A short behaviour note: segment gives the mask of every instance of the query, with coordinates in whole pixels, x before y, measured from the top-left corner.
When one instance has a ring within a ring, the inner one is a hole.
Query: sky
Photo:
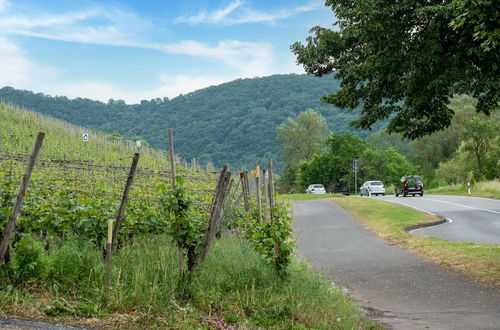
[[[0,0],[0,87],[9,86],[54,96],[83,97],[106,102],[110,99],[123,100],[130,104],[155,98],[172,97],[240,78],[251,78],[287,73],[304,73],[303,67],[297,65],[289,46],[296,41],[304,41],[313,26],[331,27],[335,17],[331,9],[324,6],[324,0],[110,0],[103,1],[70,0]]]

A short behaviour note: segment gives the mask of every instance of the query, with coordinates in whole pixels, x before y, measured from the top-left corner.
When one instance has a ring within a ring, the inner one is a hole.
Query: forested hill
[[[23,107],[82,126],[109,132],[117,131],[126,138],[134,138],[141,137],[155,147],[167,149],[167,128],[174,128],[176,152],[186,159],[196,158],[202,163],[211,161],[218,166],[227,163],[234,167],[245,166],[250,169],[258,162],[262,163],[269,157],[275,158],[277,171],[281,168],[280,147],[276,142],[276,127],[287,119],[309,108],[316,110],[325,116],[332,132],[339,133],[355,131],[357,135],[364,137],[372,132],[354,130],[348,123],[355,118],[355,114],[336,109],[319,101],[320,97],[338,89],[340,83],[331,77],[318,78],[305,75],[290,74],[248,79],[241,79],[220,85],[207,88],[171,99],[159,98],[132,105],[128,105],[120,100],[111,100],[106,103],[80,98],[72,99],[62,96],[53,97],[38,93],[18,90],[8,87],[0,89],[0,101]]]

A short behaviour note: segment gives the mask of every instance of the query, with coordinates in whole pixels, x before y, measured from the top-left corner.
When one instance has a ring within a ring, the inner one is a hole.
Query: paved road
[[[500,329],[500,290],[482,285],[476,284],[457,274],[388,243],[366,229],[339,206],[328,200],[293,202],[294,228],[297,237],[298,255],[308,260],[327,276],[331,276],[336,284],[349,290],[352,296],[363,307],[371,312],[374,318],[396,329]]]
[[[459,196],[433,195],[425,195],[422,197],[408,197],[380,196],[371,198],[380,198],[390,202],[397,203],[412,207],[432,213],[448,219],[446,223],[441,225],[419,229],[411,232],[418,235],[427,236],[456,241],[467,241],[500,244],[500,200],[482,198]]]
[[[23,330],[38,330],[42,329],[47,330],[84,330],[86,329],[67,326],[56,324],[52,324],[43,322],[22,320],[16,319],[0,319],[0,329]]]

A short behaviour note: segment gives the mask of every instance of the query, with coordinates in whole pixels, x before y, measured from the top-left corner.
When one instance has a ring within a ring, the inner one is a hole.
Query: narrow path
[[[403,329],[500,329],[500,289],[474,283],[464,277],[388,243],[366,229],[349,214],[331,201],[325,200],[293,202],[294,228],[298,243],[298,253],[302,258],[307,259],[327,276],[331,276],[336,284],[350,291],[351,296],[376,319],[392,328]]]

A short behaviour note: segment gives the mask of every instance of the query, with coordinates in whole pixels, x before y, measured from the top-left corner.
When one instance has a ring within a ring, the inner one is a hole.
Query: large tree
[[[474,28],[477,21],[471,20],[478,15],[470,11],[472,6],[460,6],[454,0],[358,0],[327,0],[326,5],[331,7],[336,17],[333,29],[314,27],[305,45],[297,42],[290,47],[297,56],[297,62],[303,65],[307,73],[319,76],[334,72],[336,77],[341,80],[341,89],[334,94],[322,97],[323,101],[341,108],[362,110],[360,118],[352,123],[358,127],[368,129],[377,121],[389,118],[388,131],[400,133],[411,139],[423,136],[448,126],[454,113],[447,105],[454,94],[470,94],[478,99],[477,111],[487,114],[498,109],[500,85],[499,53],[495,43],[497,30],[488,28],[486,37],[494,40],[484,47],[484,39],[479,38]],[[465,15],[465,22],[460,21]],[[482,15],[480,20],[487,20]]]
[[[487,154],[493,150],[495,140],[498,144],[498,135],[500,128],[497,124],[491,121],[487,121],[476,118],[470,121],[467,130],[464,135],[466,139],[465,146],[465,150],[471,152],[475,156],[477,163],[479,173],[483,174],[484,166],[484,162]]]
[[[452,22],[452,26],[457,29],[467,27],[473,31],[473,35],[475,39],[480,41],[483,48],[488,51],[497,49],[500,43],[500,2],[493,0],[453,0],[453,3],[460,14]]]
[[[327,140],[328,150],[316,153],[312,158],[300,162],[297,166],[297,185],[300,189],[304,189],[307,185],[315,183],[321,183],[329,188],[333,187],[344,188],[351,186],[354,181],[352,168],[354,159],[358,159],[367,149],[374,149],[360,138],[349,133],[344,135],[340,135],[332,134]]]
[[[320,114],[311,109],[309,109],[299,114],[296,118],[288,118],[287,121],[277,127],[277,140],[283,144],[283,156],[288,167],[293,165],[302,160],[311,158],[316,153],[325,148],[329,132],[325,118]]]

